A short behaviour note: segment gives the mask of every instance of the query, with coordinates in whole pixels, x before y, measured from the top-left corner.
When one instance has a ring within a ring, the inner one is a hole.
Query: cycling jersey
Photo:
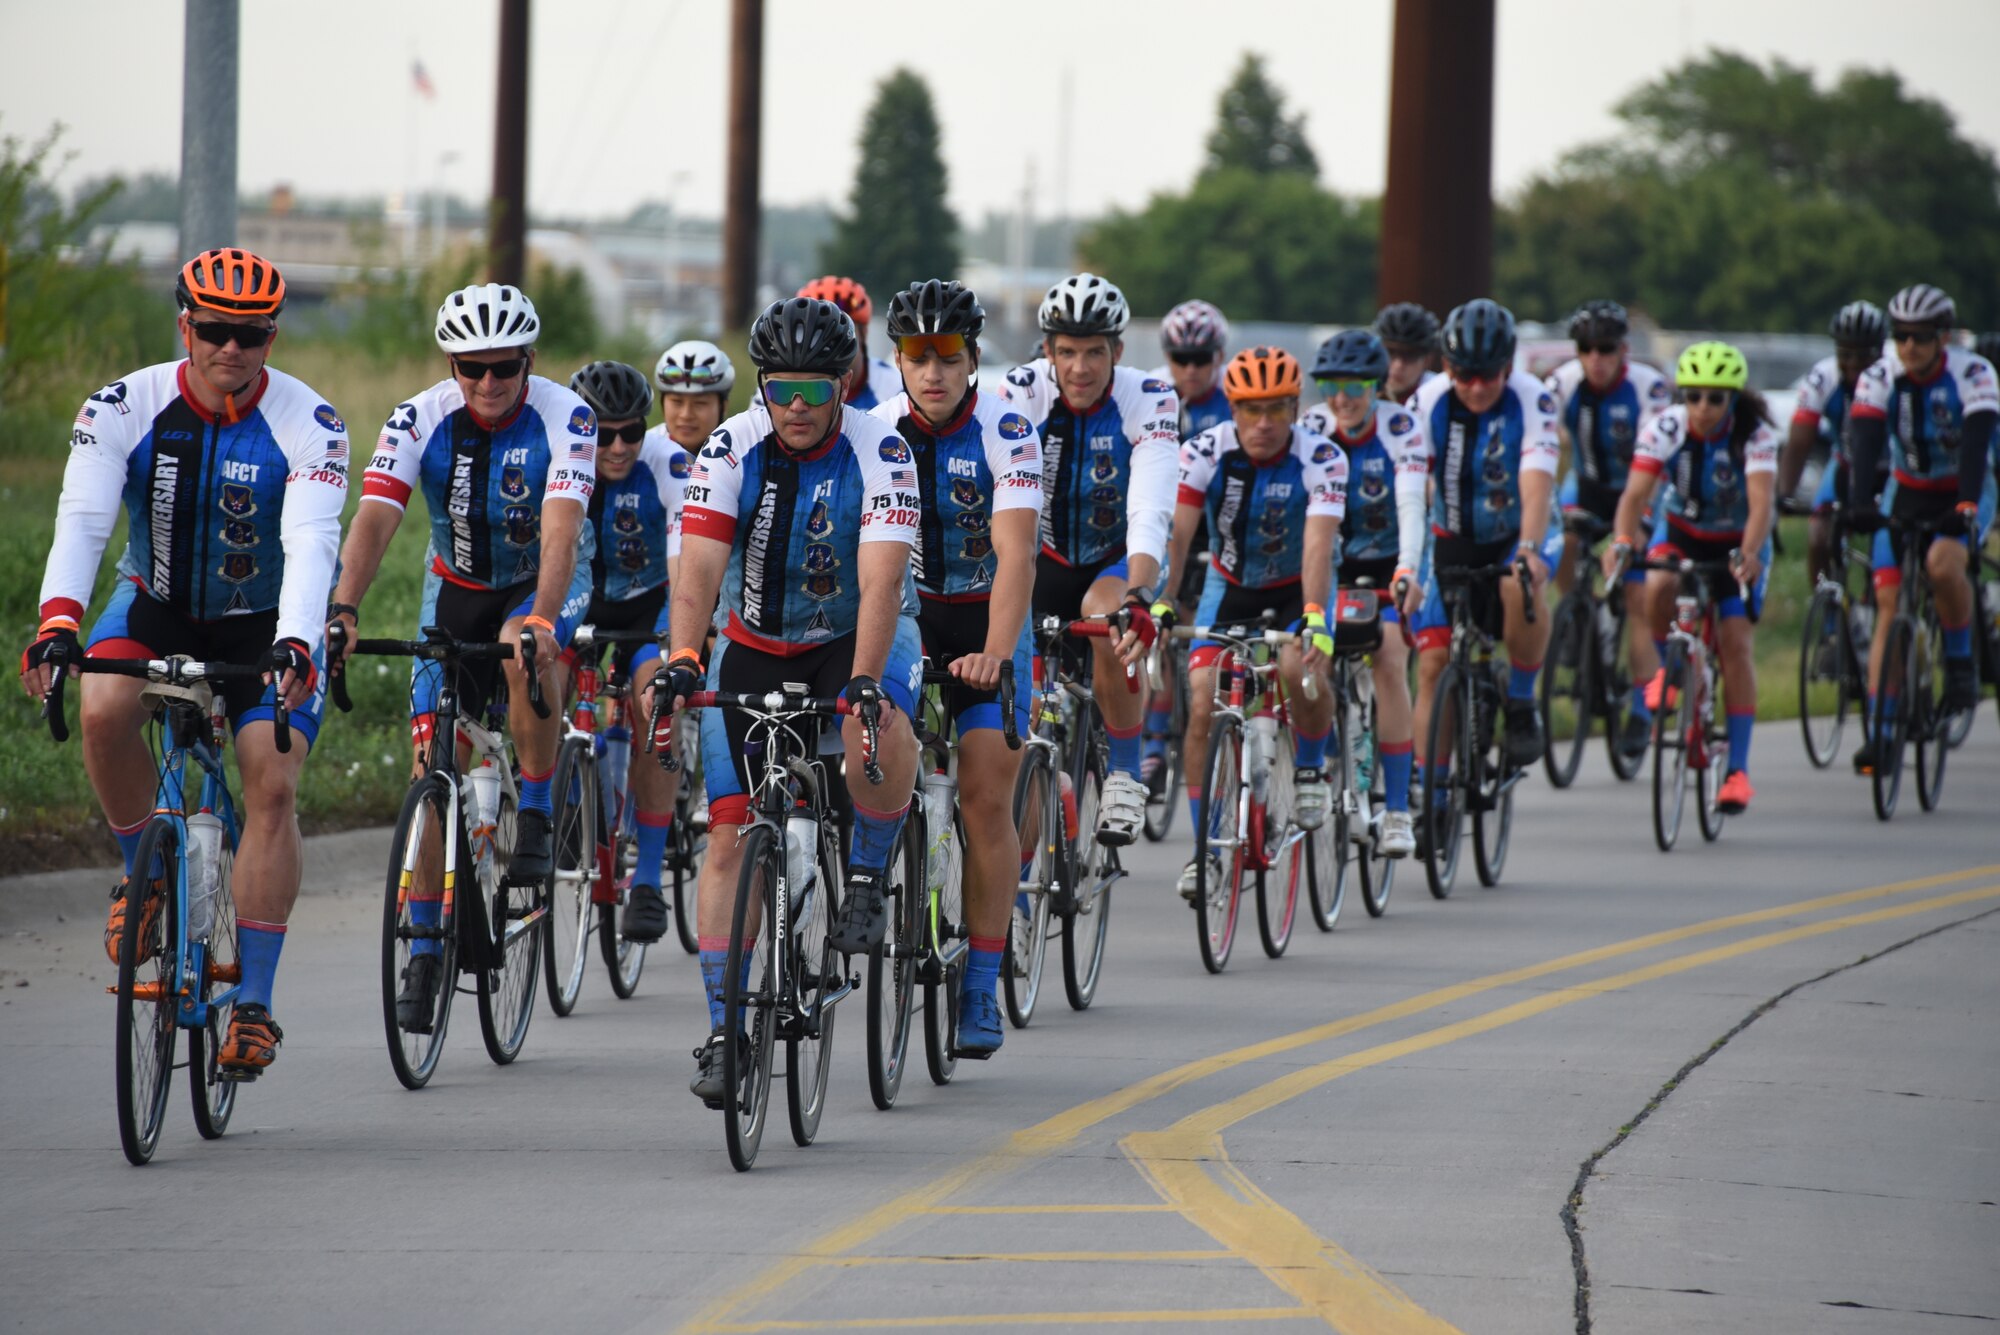
[[[1231,585],[1265,588],[1299,582],[1307,517],[1324,516],[1339,520],[1345,512],[1349,460],[1331,440],[1292,424],[1287,447],[1268,461],[1258,462],[1242,449],[1234,422],[1227,422],[1193,438],[1182,447],[1178,498],[1181,505],[1203,507],[1211,536],[1211,568]]]
[[[541,513],[546,503],[564,499],[588,507],[594,487],[595,415],[576,394],[556,382],[531,374],[522,403],[505,422],[489,427],[475,420],[455,380],[445,379],[398,407],[384,427],[364,478],[363,499],[404,508],[412,491],[421,486],[430,516],[432,566],[445,579],[472,588],[501,588],[536,579],[540,567]]]
[[[871,413],[913,449],[921,506],[920,530],[913,555],[913,571],[921,591],[931,597],[983,599],[990,596],[995,572],[990,520],[1002,510],[1041,510],[1042,474],[1038,439],[1031,423],[996,397],[975,389],[954,420],[935,433],[917,416],[906,395],[900,392]]]
[[[1414,413],[1391,400],[1379,399],[1359,438],[1350,439],[1341,432],[1330,409],[1322,403],[1307,410],[1299,423],[1304,429],[1332,440],[1347,457],[1347,496],[1341,536],[1341,562],[1397,559],[1402,553],[1401,533],[1405,520],[1414,537],[1413,559],[1403,564],[1414,571],[1418,566],[1424,538],[1423,521],[1430,450]]]
[[[1448,376],[1427,379],[1415,394],[1412,410],[1424,432],[1428,444],[1436,486],[1431,518],[1434,533],[1484,545],[1519,536],[1522,525],[1520,476],[1531,470],[1554,476],[1559,456],[1555,397],[1541,383],[1522,371],[1511,372],[1493,408],[1475,415],[1459,399]]]
[[[717,613],[717,627],[730,639],[775,655],[794,656],[854,632],[859,613],[858,550],[863,543],[892,542],[913,547],[919,535],[921,503],[916,465],[911,449],[886,423],[846,406],[832,438],[806,455],[793,455],[768,431],[768,416],[741,412],[720,425],[692,463],[682,511],[682,534],[728,542],[732,549]]]
[[[1218,373],[1208,392],[1196,400],[1181,399],[1178,423],[1178,434],[1183,442],[1224,422],[1232,420],[1232,413],[1228,399],[1222,387],[1222,376]],[[1146,374],[1151,379],[1172,385],[1171,370],[1162,365]]]
[[[889,362],[876,358],[868,358],[865,378],[858,378],[852,395],[846,400],[847,406],[863,412],[871,412],[881,404],[903,392],[903,384],[900,372]]]
[[[118,562],[119,573],[171,611],[199,623],[276,609],[275,636],[317,646],[323,633],[326,603],[334,575],[350,453],[345,425],[333,408],[301,380],[267,367],[229,422],[209,415],[187,392],[185,361],[149,366],[90,395],[75,419],[53,541],[40,594],[42,617],[65,616],[79,623],[121,506],[129,517],[128,543]]]
[[[1829,356],[1818,361],[1799,382],[1792,421],[1814,427],[1830,446],[1829,470],[1842,459],[1844,427],[1851,404],[1851,391],[1841,380],[1837,358]]]
[[[1750,516],[1747,479],[1751,474],[1776,474],[1779,443],[1776,430],[1760,421],[1739,450],[1730,445],[1731,424],[1726,423],[1722,434],[1712,439],[1695,435],[1688,425],[1686,405],[1675,405],[1649,422],[1641,431],[1632,467],[1639,472],[1667,476],[1673,486],[1661,507],[1667,529],[1699,540],[1719,540],[1741,536]]]
[[[2000,412],[2000,391],[1992,364],[1965,349],[1947,344],[1929,379],[1920,381],[1908,373],[1892,354],[1864,370],[1856,385],[1850,415],[1854,423],[1884,423],[1892,437],[1889,450],[1894,480],[1899,486],[1924,491],[1955,490],[1963,500],[1982,499],[1995,412]],[[1866,443],[1857,434],[1855,466],[1860,467],[1862,454],[1875,459],[1880,437]]]
[[[662,425],[647,432],[630,473],[620,482],[599,476],[590,503],[590,517],[596,540],[593,563],[593,586],[599,598],[617,603],[666,586],[669,557],[678,555],[681,498],[691,464],[687,452],[672,440]]]
[[[1050,363],[1044,357],[1010,370],[1000,391],[1003,401],[1028,417],[1040,433],[1044,502],[1040,528],[1041,548],[1052,558],[1071,567],[1100,564],[1124,554],[1149,555],[1164,563],[1177,469],[1179,403],[1170,381],[1155,379],[1133,369],[1114,366],[1112,380],[1100,402],[1081,410],[1071,407],[1059,392]]]
[[[1651,366],[1627,361],[1614,387],[1601,393],[1590,384],[1580,359],[1573,358],[1559,365],[1544,382],[1544,387],[1555,399],[1558,415],[1571,443],[1571,476],[1579,480],[1578,501],[1596,512],[1608,496],[1613,506],[1625,487],[1638,433],[1646,422],[1671,405],[1672,389],[1667,377]]]

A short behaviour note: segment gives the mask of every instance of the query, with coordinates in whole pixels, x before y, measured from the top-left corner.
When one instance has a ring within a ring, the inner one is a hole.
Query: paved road
[[[542,1011],[515,1067],[488,1064],[467,1014],[430,1089],[405,1093],[387,1070],[375,997],[380,833],[319,841],[276,995],[288,1039],[278,1068],[246,1093],[225,1141],[198,1141],[177,1098],[157,1160],[131,1169],[116,1149],[98,875],[0,884],[0,1328],[27,1330],[752,1330],[1126,1323],[1282,1330],[1548,1332],[1576,1329],[1581,1256],[1594,1331],[1962,1331],[2000,1318],[2000,940],[2000,741],[1989,716],[1953,764],[1944,810],[1877,825],[1856,779],[1806,771],[1793,727],[1759,732],[1757,806],[1714,846],[1652,851],[1645,792],[1592,771],[1567,795],[1528,785],[1505,885],[1433,903],[1412,876],[1380,922],[1353,903],[1330,938],[1306,927],[1278,963],[1245,941],[1226,976],[1204,976],[1172,878],[1183,850],[1143,850],[1117,898],[1111,960],[1096,1008],[1077,1016],[1056,999],[990,1063],[937,1090],[915,1075],[893,1114],[868,1105],[856,1025],[845,1025],[821,1143],[799,1152],[775,1125],[753,1174],[729,1169],[717,1120],[684,1092],[701,1021],[692,960],[656,952],[635,1001],[617,1003],[599,975],[567,1021]],[[1576,1253],[1563,1218],[1586,1162]]]

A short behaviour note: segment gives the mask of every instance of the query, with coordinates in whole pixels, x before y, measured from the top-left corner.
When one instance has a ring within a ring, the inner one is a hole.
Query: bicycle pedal
[[[216,1079],[234,1084],[247,1084],[255,1081],[263,1072],[260,1068],[217,1067]]]
[[[994,1050],[978,1050],[955,1047],[951,1050],[951,1055],[954,1060],[964,1060],[985,1061],[990,1059],[994,1054]]]

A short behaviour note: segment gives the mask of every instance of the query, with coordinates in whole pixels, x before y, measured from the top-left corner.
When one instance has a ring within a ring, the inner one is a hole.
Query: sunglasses
[[[1170,362],[1180,366],[1208,366],[1214,363],[1215,355],[1214,351],[1198,351],[1196,352],[1175,352],[1169,353]]]
[[[1323,398],[1344,397],[1362,400],[1377,389],[1379,382],[1374,380],[1354,379],[1333,379],[1321,378],[1314,382]]]
[[[1615,342],[1606,342],[1588,343],[1580,342],[1576,345],[1579,356],[1594,352],[1599,355],[1613,355],[1619,352],[1621,346]]]
[[[647,428],[643,421],[633,422],[617,428],[608,427],[600,421],[597,432],[597,438],[600,445],[606,444],[615,439],[628,444],[637,444],[643,441]]]
[[[1920,345],[1929,345],[1938,341],[1939,333],[1936,329],[1922,328],[1897,328],[1893,334],[1893,340],[1896,344],[1913,343]]]
[[[1683,402],[1691,406],[1704,405],[1718,408],[1727,406],[1732,397],[1733,391],[1721,389],[1711,389],[1707,390],[1693,389],[1682,391]]]
[[[210,345],[222,347],[233,341],[243,350],[253,350],[265,346],[276,332],[275,326],[245,325],[222,321],[190,321],[189,327],[195,337]]]
[[[929,355],[934,354],[941,359],[947,359],[965,352],[969,346],[967,337],[960,333],[946,334],[928,334],[904,336],[894,340],[899,352],[905,357],[912,360],[920,360]]]
[[[837,390],[837,382],[829,377],[803,380],[765,380],[762,384],[763,397],[772,406],[783,407],[801,399],[809,407],[820,407],[832,401]]]
[[[1453,366],[1448,368],[1450,379],[1457,384],[1475,384],[1495,382],[1502,378],[1503,372],[1499,369],[1482,372],[1473,371],[1462,367]]]
[[[669,389],[685,386],[701,388],[719,387],[722,376],[719,370],[711,367],[702,367],[691,370],[673,369],[659,375],[656,380],[662,389]]]
[[[450,360],[454,373],[469,382],[477,384],[490,374],[497,381],[512,380],[527,368],[530,358],[524,354],[500,360],[489,362],[473,361],[454,356]]]

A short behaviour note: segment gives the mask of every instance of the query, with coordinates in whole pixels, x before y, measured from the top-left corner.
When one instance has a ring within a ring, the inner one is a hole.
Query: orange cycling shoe
[[[1720,810],[1727,815],[1739,815],[1746,811],[1754,795],[1754,790],[1744,770],[1736,770],[1728,773],[1718,794],[1717,803]]]
[[[123,938],[125,930],[128,881],[122,880],[113,887],[110,907],[104,932],[104,944],[108,958],[115,965],[120,963]],[[159,920],[163,897],[157,893],[147,895],[140,929],[142,941],[150,942]]]
[[[1675,708],[1678,702],[1678,687],[1669,688],[1666,684],[1666,668],[1657,668],[1655,674],[1645,687],[1644,698],[1648,710],[1657,714],[1663,710],[1662,701],[1664,697],[1664,708],[1668,710]]]
[[[272,1020],[265,1006],[253,1003],[236,1007],[232,1014],[228,1032],[217,1057],[218,1065],[237,1079],[254,1078],[275,1061],[277,1047],[282,1043],[282,1031]]]

